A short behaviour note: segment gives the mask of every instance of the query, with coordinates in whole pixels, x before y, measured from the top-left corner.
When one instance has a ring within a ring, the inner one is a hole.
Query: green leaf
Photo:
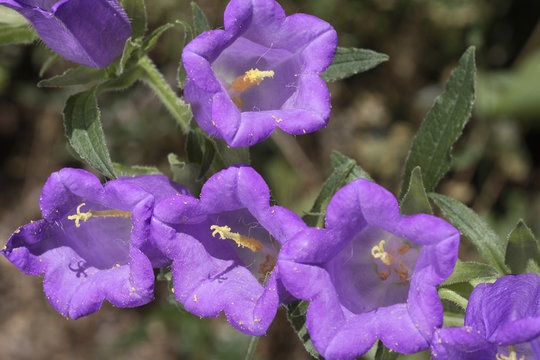
[[[142,38],[146,32],[147,28],[147,21],[146,10],[144,0],[122,0],[122,5],[127,14],[131,24],[132,34],[132,38]]]
[[[287,306],[287,317],[292,327],[295,331],[299,337],[308,353],[315,358],[321,360],[325,359],[316,351],[314,347],[307,331],[306,324],[306,312],[310,302],[304,301],[295,301]]]
[[[44,73],[49,69],[52,64],[61,58],[59,54],[53,53],[48,58],[43,64],[40,69],[39,73],[39,77],[43,77]]]
[[[540,259],[539,242],[521,218],[515,227],[508,236],[508,241],[506,249],[505,262],[508,266],[513,274],[518,274],[534,272],[540,275]]]
[[[354,163],[354,167],[349,175],[345,180],[347,184],[359,178],[363,178],[373,182],[373,180],[370,175],[359,166],[357,165],[356,161],[339,152],[334,150],[331,154],[330,157],[333,168],[335,169],[339,167],[344,164],[350,164]]]
[[[164,32],[169,29],[174,27],[175,25],[171,23],[167,23],[163,25],[162,25],[156,29],[144,40],[143,47],[143,51],[144,53],[148,53],[155,45]]]
[[[487,264],[480,263],[474,262],[463,262],[458,259],[453,271],[452,275],[440,286],[445,286],[460,283],[470,282],[475,280],[491,278],[495,278],[499,277],[498,271],[493,267]]]
[[[199,164],[200,166],[200,171],[197,177],[197,180],[201,180],[209,169],[213,161],[215,153],[215,144],[199,129],[191,129],[188,135],[186,143],[186,152],[189,162]]]
[[[65,132],[70,144],[73,148],[86,162],[109,178],[116,178],[115,171],[111,161],[105,140],[100,120],[100,114],[96,97],[96,87],[90,90],[72,95],[68,99],[63,110]]]
[[[105,70],[83,66],[77,66],[77,67],[66,70],[63,74],[52,77],[48,79],[42,80],[36,85],[39,87],[59,87],[83,85],[101,81],[107,78],[107,74]]]
[[[196,180],[197,176],[200,171],[200,166],[196,164],[188,164],[178,158],[176,154],[170,153],[168,156],[168,160],[172,174],[172,179],[176,182],[181,184],[187,186],[192,193],[196,196],[199,194],[202,186],[201,182]]]
[[[456,313],[448,312],[444,311],[443,326],[444,328],[449,327],[463,327],[464,325],[464,316],[465,315]]]
[[[19,44],[30,43],[37,39],[38,37],[32,27],[28,24],[17,25],[2,23],[0,23],[0,45],[15,44]]]
[[[475,96],[475,70],[474,48],[470,47],[462,56],[457,67],[453,70],[446,86],[445,92],[436,99],[431,109],[424,120],[414,139],[408,156],[404,173],[400,199],[408,188],[412,170],[416,167],[420,166],[425,187],[428,192],[433,190],[440,180],[451,167],[451,152],[453,145],[461,134],[463,129],[470,117]]]
[[[474,211],[463,204],[457,201],[442,195],[430,192],[429,196],[441,210],[444,216],[466,236],[484,259],[498,270],[502,276],[510,272],[504,261],[504,245],[501,240],[486,222],[479,217]]]
[[[348,48],[338,47],[333,61],[331,64],[321,76],[326,82],[334,81],[346,78],[359,73],[364,72],[375,67],[381,63],[386,61],[389,59],[388,55],[382,54],[371,50],[354,48]]]
[[[315,201],[310,212],[303,217],[304,221],[311,226],[323,227],[327,205],[335,193],[344,186],[360,177],[364,178],[371,181],[369,175],[357,165],[355,161],[338,152],[335,151],[331,156],[332,163],[335,168],[334,172],[330,175],[323,185],[320,192]]]
[[[124,71],[126,65],[131,58],[133,53],[137,50],[141,48],[141,45],[140,40],[133,40],[130,36],[126,41],[122,55],[117,65],[116,74],[117,76],[121,75]]]
[[[193,39],[193,30],[191,26],[187,23],[183,21],[179,20],[175,22],[183,26],[184,30],[184,46],[188,43]],[[177,73],[178,87],[183,90],[187,75],[181,59],[180,60],[179,65]]]
[[[106,81],[102,83],[98,86],[99,91],[106,91],[110,90],[114,91],[123,90],[131,86],[132,85],[143,76],[143,70],[139,67],[134,67],[129,70],[124,72],[120,75],[116,77]]]
[[[406,215],[411,215],[421,213],[432,214],[432,210],[424,188],[420,167],[416,166],[413,170],[411,175],[411,179],[409,184],[409,188],[407,192],[404,196],[401,202],[400,207],[402,213]]]
[[[214,171],[218,171],[229,166],[239,164],[243,164],[250,165],[250,158],[249,147],[229,147],[225,141],[221,139],[210,138],[208,135],[207,138],[213,142],[215,147],[216,154],[215,161],[213,165]]]
[[[194,2],[191,2],[191,4],[193,15],[193,35],[194,37],[202,33],[211,29],[209,25],[208,21],[204,13],[200,7]]]
[[[145,175],[162,174],[156,167],[150,166],[129,165],[125,165],[118,163],[113,163],[114,168],[115,172],[118,177],[125,176],[131,177]]]
[[[384,346],[384,345],[379,339],[378,342],[377,351],[375,356],[375,360],[394,360],[398,358],[399,353],[393,351]]]

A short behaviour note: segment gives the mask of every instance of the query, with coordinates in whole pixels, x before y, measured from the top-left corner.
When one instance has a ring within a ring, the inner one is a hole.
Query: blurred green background
[[[390,55],[390,61],[366,73],[330,85],[334,109],[328,127],[316,133],[297,137],[279,132],[251,149],[253,165],[266,179],[276,202],[301,214],[308,210],[322,183],[331,171],[329,155],[335,149],[353,158],[381,184],[397,195],[402,171],[411,139],[436,96],[441,93],[451,70],[467,47],[473,44],[477,49],[477,99],[473,118],[454,150],[455,160],[453,170],[438,187],[439,192],[464,202],[488,220],[502,237],[506,237],[519,218],[523,218],[536,234],[540,234],[540,2],[532,0],[293,0],[280,2],[287,14],[304,11],[329,21],[338,31],[340,46],[369,48]],[[157,282],[155,302],[136,309],[115,309],[107,303],[97,314],[75,321],[65,320],[49,306],[42,292],[40,279],[22,275],[2,257],[0,263],[0,359],[243,359],[250,338],[234,330],[222,319],[201,319],[178,309],[170,301],[166,282]],[[66,166],[82,167],[67,151],[60,112],[67,97],[79,89],[37,89],[39,69],[51,52],[39,42],[33,46],[0,46],[0,246],[4,244],[17,227],[40,217],[38,202],[40,190],[50,173]],[[167,154],[172,152],[184,157],[184,139],[174,121],[148,88],[139,83],[127,91],[102,94],[99,99],[105,133],[114,161],[131,165],[156,165],[164,174],[168,172]],[[259,344],[256,359],[309,359],[281,310],[274,323]],[[170,83],[174,85],[183,39],[182,27],[178,26],[165,34],[150,55]],[[166,21],[191,20],[190,3],[185,1],[156,0],[147,3],[151,31]],[[217,0],[198,1],[213,27],[220,27],[226,2]],[[71,64],[63,59],[48,70],[45,77],[61,73]],[[475,259],[475,255],[464,241],[460,255],[461,259]]]

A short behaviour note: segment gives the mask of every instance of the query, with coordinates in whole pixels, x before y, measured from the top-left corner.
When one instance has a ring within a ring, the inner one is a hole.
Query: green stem
[[[183,133],[187,135],[189,131],[189,122],[192,116],[189,105],[188,105],[179,97],[176,94],[165,80],[159,71],[148,56],[144,56],[139,59],[139,64],[145,73],[143,79],[154,91],[158,97],[178,123]]]
[[[246,355],[245,360],[253,360],[255,351],[258,343],[260,339],[260,337],[256,336],[251,336],[251,337]]]

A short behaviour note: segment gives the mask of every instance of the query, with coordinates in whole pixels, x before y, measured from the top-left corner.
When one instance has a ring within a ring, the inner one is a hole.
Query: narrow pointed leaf
[[[374,181],[373,180],[370,175],[359,166],[357,164],[355,160],[343,154],[338,151],[333,151],[330,156],[331,162],[334,169],[339,167],[344,164],[349,164],[354,163],[355,165],[352,171],[347,178],[346,181],[347,184],[356,179],[360,177],[370,181]]]
[[[420,166],[426,191],[433,191],[440,180],[451,167],[451,152],[453,145],[461,134],[464,127],[470,118],[475,96],[475,70],[474,48],[470,47],[462,56],[457,67],[453,70],[444,93],[435,100],[434,104],[424,120],[413,141],[407,160],[403,180],[401,194],[401,199],[409,187],[411,172],[416,166]]]
[[[196,180],[198,174],[200,170],[200,166],[197,164],[189,164],[179,159],[177,155],[171,152],[168,156],[168,161],[169,163],[173,181],[184,185],[189,188],[193,195],[198,196],[202,187],[202,183]]]
[[[191,4],[193,15],[193,33],[194,37],[202,33],[211,29],[209,25],[208,21],[204,13],[200,7],[195,2],[191,2]]]
[[[109,178],[116,178],[115,171],[111,161],[105,141],[100,119],[100,114],[96,97],[96,88],[72,95],[67,101],[63,110],[65,132],[70,144],[83,160]]]
[[[389,59],[388,55],[365,49],[338,47],[334,59],[332,63],[321,76],[325,81],[330,82],[346,78],[373,68]]]
[[[193,30],[191,26],[187,23],[183,21],[179,20],[175,22],[183,26],[184,30],[184,46],[188,43],[193,39]],[[183,90],[187,75],[181,59],[180,60],[179,65],[177,73],[178,87]]]
[[[375,360],[394,360],[398,358],[399,353],[390,350],[386,347],[384,345],[380,340],[378,340],[377,345],[377,350],[375,356]]]
[[[449,278],[441,286],[446,286],[459,283],[471,282],[471,281],[479,279],[495,278],[499,277],[499,273],[495,268],[490,265],[476,262],[463,262],[458,259],[453,272]]]
[[[420,213],[432,214],[432,210],[424,188],[420,167],[415,167],[412,172],[408,190],[402,200],[400,205],[401,213],[407,215],[411,215],[415,214]]]
[[[491,227],[472,210],[463,204],[457,201],[442,195],[430,192],[429,196],[441,210],[446,219],[460,230],[462,234],[466,236],[484,259],[498,270],[502,276],[510,272],[504,261],[504,244]]]
[[[32,27],[28,24],[12,24],[0,23],[0,45],[15,44],[19,44],[30,43],[37,39],[38,37]]]
[[[132,38],[139,38],[143,37],[146,32],[147,28],[147,21],[146,10],[144,0],[122,0],[122,5],[127,14],[131,24],[132,34]]]
[[[163,34],[165,31],[169,29],[174,27],[175,25],[171,23],[167,23],[163,25],[154,30],[143,43],[143,52],[146,53],[153,49],[153,48],[159,39]]]
[[[140,49],[141,45],[141,41],[139,40],[133,40],[130,36],[126,41],[123,53],[118,63],[116,73],[117,77],[123,73],[128,62],[132,57],[132,56],[136,50]]]
[[[295,331],[299,337],[306,350],[309,354],[315,358],[321,360],[325,360],[316,350],[313,345],[309,335],[307,331],[306,324],[306,312],[310,302],[304,301],[295,301],[287,306],[287,317],[292,327]]]
[[[521,219],[516,226],[511,232],[508,237],[508,243],[506,249],[505,261],[513,274],[518,274],[534,272],[540,274],[540,254],[538,241],[524,222]]]
[[[59,87],[72,86],[85,85],[94,82],[98,82],[108,78],[105,69],[97,68],[92,68],[85,66],[77,66],[77,67],[66,70],[63,74],[52,77],[48,79],[42,80],[36,85],[39,87]]]

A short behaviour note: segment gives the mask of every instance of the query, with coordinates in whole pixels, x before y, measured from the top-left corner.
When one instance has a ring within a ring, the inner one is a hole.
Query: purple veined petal
[[[131,34],[131,26],[125,12],[116,0],[62,0],[58,1],[48,0],[17,1],[13,0],[0,0],[0,4],[7,6],[17,11],[28,19],[44,43],[54,51],[71,61],[87,66],[101,68],[106,67],[114,60],[122,54],[125,42]]]
[[[401,215],[397,201],[393,195],[378,185],[362,179],[358,179],[340,190],[333,196],[327,208],[326,219],[326,229],[307,229],[300,232],[287,242],[282,249],[279,262],[283,284],[296,297],[311,301],[307,317],[308,331],[316,349],[327,359],[353,359],[366,353],[378,338],[390,349],[403,353],[412,353],[427,349],[435,329],[442,325],[443,311],[436,287],[450,275],[456,262],[459,240],[459,231],[439,218],[424,214],[409,216]],[[329,279],[323,284],[312,279]],[[309,285],[303,284],[303,279],[309,279]],[[330,302],[322,299],[335,299]]]
[[[175,297],[182,303],[187,310],[201,317],[214,317],[223,311],[232,326],[250,335],[263,335],[275,316],[279,302],[291,301],[290,295],[285,293],[280,281],[279,267],[276,263],[281,246],[298,232],[306,228],[302,220],[290,210],[276,206],[270,206],[270,195],[268,187],[260,175],[248,166],[234,166],[214,174],[202,187],[200,201],[181,195],[164,199],[157,205],[153,221],[153,228],[161,251],[171,258]]]
[[[497,352],[497,346],[488,342],[478,331],[471,327],[461,327],[459,328],[452,328],[440,329],[435,332],[430,348],[431,354],[433,359],[442,360],[453,360],[457,359],[464,360],[494,360]]]
[[[51,305],[64,316],[75,319],[97,311],[105,299],[117,307],[132,307],[145,304],[153,299],[154,276],[153,267],[169,265],[169,260],[155,248],[153,235],[150,230],[155,199],[180,193],[189,194],[187,188],[171,183],[163,175],[152,175],[135,178],[113,180],[102,186],[95,176],[83,170],[66,168],[51,174],[41,193],[40,204],[45,219],[19,227],[12,235],[1,254],[27,275],[44,275],[44,292]]]
[[[280,5],[275,0],[232,0],[227,6],[224,16],[225,30],[214,30],[201,34],[185,47],[182,57],[187,76],[184,94],[186,101],[191,105],[195,119],[200,126],[211,135],[222,138],[231,146],[249,146],[266,139],[277,126],[292,134],[304,134],[318,130],[326,126],[330,113],[330,98],[327,86],[319,76],[333,60],[337,44],[337,34],[328,23],[315,17],[303,14],[296,14],[286,17]]]

